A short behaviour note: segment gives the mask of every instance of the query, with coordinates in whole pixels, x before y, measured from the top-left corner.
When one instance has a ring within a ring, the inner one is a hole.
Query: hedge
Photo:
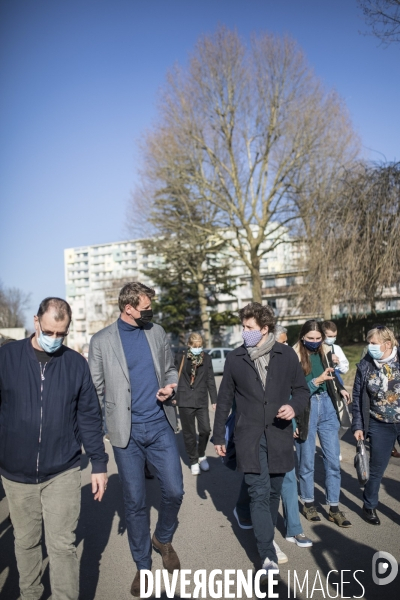
[[[367,332],[376,324],[386,325],[393,330],[396,337],[400,337],[400,311],[385,311],[387,312],[372,313],[363,317],[347,319],[347,317],[336,318],[330,319],[336,324],[338,331],[338,341],[341,346],[365,341]],[[288,335],[288,341],[289,345],[294,345],[298,339],[302,325],[287,325]]]

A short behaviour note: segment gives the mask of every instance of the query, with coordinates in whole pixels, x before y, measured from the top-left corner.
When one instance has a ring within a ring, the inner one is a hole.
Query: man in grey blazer
[[[151,544],[162,555],[164,567],[171,573],[180,567],[179,559],[171,544],[183,495],[183,482],[181,464],[174,433],[176,426],[175,408],[171,402],[179,378],[166,335],[162,327],[150,322],[152,317],[151,301],[155,294],[154,290],[138,282],[125,284],[119,295],[120,316],[117,321],[94,335],[90,343],[89,365],[100,403],[104,405],[107,430],[113,449],[123,489],[129,545],[138,570],[132,583],[131,594],[140,597],[140,569],[151,569]],[[144,466],[147,457],[155,469],[161,486],[162,497],[157,524],[151,541],[146,498]]]

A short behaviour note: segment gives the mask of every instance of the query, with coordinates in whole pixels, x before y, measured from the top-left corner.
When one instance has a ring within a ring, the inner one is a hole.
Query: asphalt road
[[[391,458],[381,486],[379,512],[382,523],[379,528],[366,524],[360,516],[362,491],[357,482],[353,465],[355,446],[351,433],[347,432],[342,439],[342,505],[353,525],[350,529],[341,529],[328,521],[323,491],[323,469],[320,449],[316,458],[316,500],[322,519],[321,523],[312,525],[301,516],[304,532],[315,542],[311,549],[301,549],[284,539],[283,518],[279,520],[275,539],[289,558],[289,562],[281,566],[281,580],[277,589],[280,598],[313,598],[317,600],[330,597],[360,597],[369,600],[398,600],[400,596],[400,573],[392,584],[377,586],[372,580],[372,557],[376,551],[387,551],[400,561],[400,459]],[[181,456],[184,475],[185,495],[173,544],[180,558],[182,569],[198,570],[206,569],[208,574],[214,569],[254,570],[260,568],[253,531],[240,530],[232,514],[242,476],[225,468],[216,456],[212,445],[208,444],[210,471],[197,477],[191,475],[183,445],[182,434],[176,436]],[[100,504],[93,501],[90,485],[90,472],[86,457],[82,456],[82,511],[77,533],[77,542],[80,559],[80,587],[82,600],[128,600],[130,587],[135,571],[128,546],[121,490],[111,446],[107,445],[110,456],[108,489],[105,498]],[[19,598],[18,577],[14,555],[12,527],[7,518],[7,501],[0,491],[0,600],[15,600]],[[158,480],[147,480],[148,504],[152,531],[154,530],[160,497]],[[301,585],[308,571],[308,590],[293,592],[294,570]],[[47,559],[44,572],[45,592],[43,599],[51,598]],[[154,553],[153,571],[162,568],[160,556]],[[332,584],[327,591],[326,578],[329,571],[335,569],[340,573],[331,575]],[[342,577],[345,582],[338,593],[334,583]],[[183,598],[178,584],[174,599]],[[354,579],[353,573],[358,570],[356,576],[366,590]],[[188,585],[188,593],[195,586]],[[163,591],[161,598],[167,597]]]

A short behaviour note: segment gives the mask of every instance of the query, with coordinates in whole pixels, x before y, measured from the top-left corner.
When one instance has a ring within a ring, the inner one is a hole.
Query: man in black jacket
[[[12,343],[0,348],[0,470],[14,529],[16,558],[19,572],[21,597],[31,600],[40,600],[43,590],[41,581],[42,563],[41,539],[43,522],[50,565],[50,576],[53,598],[59,600],[79,600],[79,568],[75,545],[75,532],[80,511],[80,459],[82,442],[92,465],[92,489],[95,500],[101,500],[107,485],[106,467],[108,458],[104,448],[100,407],[85,358],[62,344],[71,320],[71,309],[67,302],[58,298],[46,298],[41,303],[34,320],[35,334],[27,339]]]
[[[273,544],[274,530],[278,512],[281,488],[284,474],[294,469],[293,433],[292,418],[301,413],[309,402],[309,390],[297,356],[290,347],[275,341],[274,334],[275,319],[271,307],[252,302],[240,311],[240,318],[242,322],[244,345],[229,353],[226,360],[224,373],[218,396],[213,436],[217,455],[225,456],[225,422],[231,409],[234,397],[236,402],[235,441],[238,470],[244,473],[244,480],[249,492],[251,519],[263,568],[267,572],[278,569],[276,552]]]

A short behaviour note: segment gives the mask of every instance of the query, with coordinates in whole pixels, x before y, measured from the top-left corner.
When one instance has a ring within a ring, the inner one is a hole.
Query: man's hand
[[[92,493],[94,494],[94,500],[101,501],[105,491],[107,487],[108,478],[107,473],[100,473],[96,474],[91,474],[92,489]]]
[[[173,392],[173,389],[178,386],[176,385],[178,384],[168,384],[163,388],[159,389],[156,395],[156,398],[162,402],[163,402],[169,399]]]
[[[222,457],[226,455],[226,446],[224,445],[215,445],[215,448],[217,455]]]
[[[286,404],[286,405],[281,406],[276,416],[276,418],[287,420],[291,420],[295,415],[294,409],[290,405]]]
[[[216,409],[217,404],[216,406],[216,404],[212,404],[212,408],[215,412]]]
[[[356,440],[364,440],[364,435],[362,430],[357,430],[354,432],[354,436]]]
[[[347,405],[351,402],[351,398],[349,392],[346,390],[341,390],[340,392],[342,396],[346,402]]]

